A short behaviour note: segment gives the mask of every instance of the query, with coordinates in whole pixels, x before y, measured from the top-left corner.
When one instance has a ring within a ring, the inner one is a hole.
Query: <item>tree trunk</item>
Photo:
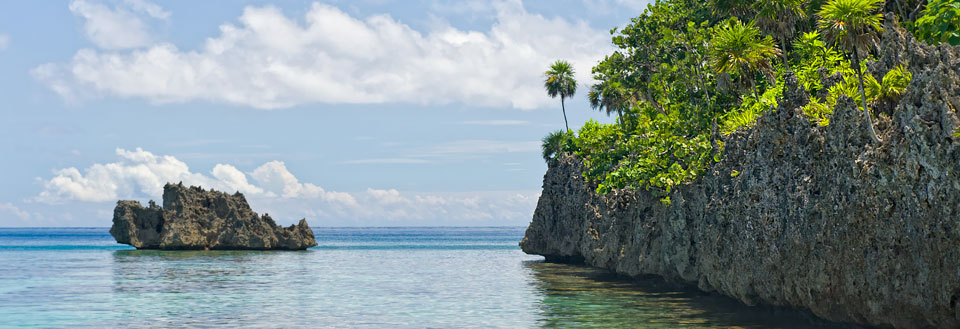
[[[860,67],[859,57],[858,52],[855,47],[853,50],[853,65],[858,78],[859,86],[859,91],[861,98],[862,107],[864,112],[868,127],[868,132],[872,140],[876,143],[880,143],[881,141],[876,134],[873,125],[872,116],[870,111],[867,107],[863,81],[863,76]]]
[[[700,62],[698,56],[698,60],[695,66],[697,77],[697,79],[700,83],[701,89],[703,90],[705,97],[707,109],[710,113],[712,121],[711,143],[714,151],[718,151],[718,145],[717,141],[718,135],[718,129],[715,110],[712,106],[709,93],[704,82],[700,68]],[[698,54],[690,50],[690,46],[687,46],[688,51],[698,55]]]
[[[755,97],[757,104],[760,104],[761,100],[760,102],[759,93],[759,89],[757,85],[755,84],[754,83],[753,89]]]
[[[782,56],[784,70],[789,70],[789,67],[787,55],[786,42],[785,37],[779,37],[781,45],[781,58]]]
[[[625,131],[623,132],[626,132],[626,127],[625,122],[623,116],[622,109],[618,108],[617,110],[618,114],[618,120],[621,126],[621,129]]]
[[[561,102],[564,119],[565,125],[567,132],[570,132],[570,129],[568,124],[567,117],[565,113],[565,110],[564,97],[561,96]]]

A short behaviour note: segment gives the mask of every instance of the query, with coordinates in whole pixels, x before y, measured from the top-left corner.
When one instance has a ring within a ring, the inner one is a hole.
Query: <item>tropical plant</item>
[[[770,36],[762,37],[758,29],[753,22],[746,24],[737,19],[731,19],[715,29],[710,45],[709,54],[713,66],[717,73],[735,76],[738,82],[734,85],[740,90],[752,89],[755,97],[759,103],[759,93],[755,78],[757,74],[762,74],[767,77],[770,82],[774,81],[772,64],[770,58],[780,55],[780,50],[776,48]]]
[[[804,8],[805,10],[806,0],[758,0],[753,3],[753,7],[756,13],[755,17],[758,26],[765,34],[774,36],[780,43],[780,49],[784,54],[787,50],[787,41],[793,38],[796,30],[796,23],[805,16]],[[786,56],[782,55],[785,66],[787,60]]]
[[[838,73],[845,74],[849,67],[849,61],[845,60],[840,52],[836,51],[833,47],[829,47],[821,40],[819,32],[815,31],[802,34],[795,42],[793,54],[796,58],[797,64],[794,70],[799,83],[812,95],[816,95],[823,88],[823,84],[820,70],[825,70],[826,75],[832,75]]]
[[[630,100],[627,91],[620,82],[614,81],[603,81],[593,85],[588,93],[588,100],[592,108],[596,110],[603,110],[608,116],[615,112],[617,113],[617,119],[621,126],[624,126],[623,115],[623,108],[629,106]]]
[[[545,161],[549,161],[562,153],[571,149],[572,148],[574,135],[569,131],[557,130],[549,134],[542,139],[542,156]]]
[[[954,45],[960,45],[960,1],[954,0],[930,0],[923,11],[923,14],[915,23],[918,39],[931,43],[945,42]]]
[[[566,131],[570,131],[565,110],[564,100],[571,97],[575,94],[577,87],[577,83],[574,77],[575,73],[573,67],[567,62],[562,60],[558,60],[551,65],[549,70],[544,73],[545,80],[544,86],[549,96],[553,98],[560,96]]]
[[[874,142],[879,143],[880,139],[875,132],[871,113],[867,106],[864,88],[864,79],[861,68],[861,56],[867,55],[870,49],[876,47],[878,40],[878,32],[882,31],[882,15],[876,12],[883,5],[883,0],[831,0],[823,6],[818,14],[820,18],[818,22],[822,34],[829,43],[838,45],[842,49],[850,53],[852,57],[852,66],[859,82],[859,89],[861,102],[867,123],[869,135]]]
[[[868,75],[866,80],[867,88],[866,96],[868,101],[872,103],[877,103],[885,101],[896,100],[905,90],[912,78],[912,74],[908,71],[904,65],[899,65],[885,74],[881,81],[879,81],[871,75]]]

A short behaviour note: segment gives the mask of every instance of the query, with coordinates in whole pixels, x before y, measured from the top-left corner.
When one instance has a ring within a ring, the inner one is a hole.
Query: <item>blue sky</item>
[[[253,1],[151,2],[144,0],[0,1],[0,150],[6,159],[0,163],[0,226],[109,226],[116,199],[159,199],[162,183],[171,181],[245,193],[257,212],[268,212],[283,225],[305,217],[315,226],[526,225],[535,207],[545,166],[539,155],[539,138],[564,126],[558,100],[546,97],[540,75],[553,59],[570,60],[578,71],[579,93],[566,104],[572,128],[591,118],[609,123],[610,119],[589,109],[585,99],[590,67],[611,51],[608,31],[642,12],[643,1],[605,0],[559,1]]]

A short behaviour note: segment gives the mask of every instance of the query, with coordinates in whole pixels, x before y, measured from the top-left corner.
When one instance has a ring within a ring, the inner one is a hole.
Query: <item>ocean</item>
[[[540,257],[523,254],[517,245],[525,228],[313,228],[320,246],[301,252],[235,251],[147,251],[116,244],[106,228],[0,228],[0,327],[176,328],[215,327],[274,328],[530,328],[534,327],[655,328],[808,328],[815,326],[807,315],[744,306],[728,298],[670,286],[653,279],[636,281],[587,267],[547,263]]]

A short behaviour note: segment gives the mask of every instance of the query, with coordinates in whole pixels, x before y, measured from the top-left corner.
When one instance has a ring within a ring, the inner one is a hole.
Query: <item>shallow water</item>
[[[732,327],[757,328],[805,328],[813,326],[805,317],[746,307],[727,298],[659,285],[656,280],[637,282],[623,280],[605,272],[584,267],[545,263],[541,257],[524,255],[517,246],[524,228],[315,228],[319,246],[303,252],[225,251],[142,251],[114,243],[106,228],[59,228],[55,229],[0,229],[0,327],[372,327],[486,327],[606,327],[693,328]]]

